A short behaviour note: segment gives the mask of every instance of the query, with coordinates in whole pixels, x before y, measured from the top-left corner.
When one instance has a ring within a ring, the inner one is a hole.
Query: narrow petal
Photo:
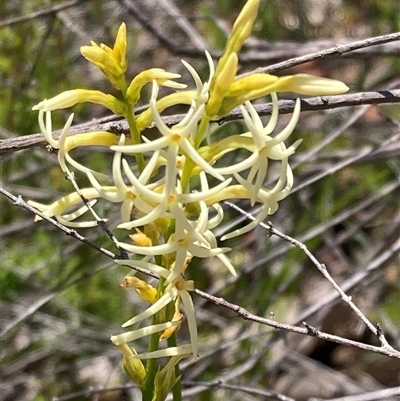
[[[176,347],[171,347],[161,350],[139,354],[138,354],[131,356],[131,358],[136,359],[152,359],[166,357],[170,357],[182,355],[188,355],[192,354],[192,345],[190,344],[186,344],[188,345],[184,345]]]
[[[147,269],[165,278],[167,278],[170,272],[170,271],[161,266],[142,260],[122,259],[114,259],[116,264],[129,266],[134,268],[137,267]]]
[[[159,149],[167,147],[170,141],[169,137],[162,137],[152,141],[148,143],[143,143],[134,145],[114,146],[116,145],[110,147],[111,151],[120,152],[128,154],[142,153],[146,152],[155,151]]]
[[[163,204],[160,204],[155,208],[148,214],[140,218],[133,220],[129,222],[118,225],[118,228],[122,229],[126,229],[129,230],[135,227],[143,226],[147,224],[149,224],[153,222],[157,219],[162,217],[166,217],[167,215],[166,210],[167,212],[167,205]]]
[[[132,252],[142,255],[150,255],[148,256],[160,255],[175,252],[178,247],[177,243],[170,243],[148,247],[142,247],[121,242],[117,241],[117,245],[126,250]]]
[[[197,324],[195,315],[195,311],[192,299],[190,295],[186,290],[181,290],[183,291],[179,291],[179,295],[184,305],[185,311],[186,316],[188,324],[190,337],[190,341],[192,346],[192,353],[194,358],[197,358],[198,348],[198,343]]]
[[[276,92],[272,92],[271,94],[272,104],[273,104],[272,113],[269,121],[267,125],[263,130],[263,134],[266,136],[273,132],[276,126],[278,121],[279,111],[278,98]]]
[[[124,323],[121,327],[126,327],[134,324],[138,322],[146,319],[152,316],[163,308],[175,299],[178,294],[178,290],[174,287],[172,287],[171,290],[166,293],[155,303],[143,312]]]
[[[214,168],[206,161],[200,156],[198,152],[190,142],[190,141],[186,139],[182,139],[180,142],[180,146],[182,149],[187,155],[189,157],[199,166],[206,172],[221,181],[225,180],[223,176],[219,171]]]
[[[232,249],[227,247],[223,248],[216,248],[210,249],[202,247],[193,244],[188,246],[188,251],[194,256],[202,258],[206,258],[213,257],[221,253],[229,252]]]
[[[261,222],[267,217],[268,213],[268,205],[264,205],[261,211],[255,219],[249,224],[244,227],[243,227],[221,237],[221,241],[224,241],[244,234],[250,231],[256,227]]]
[[[65,221],[71,221],[81,216],[89,210],[89,207],[85,205],[80,208],[72,213],[68,214],[63,214],[62,217]],[[90,201],[89,200],[88,204],[90,207],[94,206],[97,202],[97,200],[95,199]]]
[[[188,194],[179,194],[177,195],[178,201],[183,203],[198,202],[207,198],[215,195],[225,188],[231,183],[232,179],[231,177],[223,182],[216,186],[211,189],[207,190],[208,191],[195,192]]]
[[[257,149],[255,152],[250,155],[252,156],[250,156],[244,160],[231,166],[226,167],[214,168],[214,170],[220,173],[225,175],[229,175],[243,171],[250,168],[257,162],[259,157],[259,153]]]
[[[139,338],[146,337],[158,332],[163,331],[176,325],[180,323],[180,320],[175,322],[168,322],[149,326],[139,329],[112,336],[111,340],[116,346],[139,339]]]
[[[123,160],[122,161],[122,165],[125,173],[132,185],[135,189],[136,194],[139,194],[147,198],[151,201],[153,202],[160,203],[165,199],[165,195],[159,194],[149,189],[138,180],[130,168],[128,163],[125,159]]]
[[[290,121],[288,125],[276,136],[270,141],[266,144],[269,146],[277,144],[277,143],[285,141],[291,134],[294,130],[296,126],[299,119],[301,109],[301,105],[299,97],[296,101],[295,107]]]
[[[106,191],[99,183],[90,171],[89,170],[86,174],[90,182],[93,187],[98,193],[100,197],[114,203],[118,203],[124,201],[126,197],[124,193],[119,193],[114,186],[115,190],[116,191]]]

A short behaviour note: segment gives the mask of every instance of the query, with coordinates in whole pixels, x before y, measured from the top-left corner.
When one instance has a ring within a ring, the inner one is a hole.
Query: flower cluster
[[[213,230],[224,219],[221,204],[224,200],[247,199],[262,206],[256,219],[249,224],[224,236],[224,240],[246,233],[278,209],[278,203],[288,195],[293,185],[293,175],[288,161],[301,141],[286,147],[285,142],[293,131],[300,116],[300,101],[297,100],[291,120],[281,132],[275,132],[278,119],[278,92],[290,91],[301,94],[321,95],[343,93],[348,89],[342,82],[303,74],[281,77],[265,74],[251,74],[243,78],[236,77],[239,50],[250,33],[257,14],[259,0],[248,0],[235,23],[224,52],[215,68],[210,55],[206,52],[210,73],[207,81],[203,82],[193,67],[186,62],[182,61],[194,80],[195,90],[186,90],[186,86],[176,82],[180,75],[155,68],[141,72],[128,83],[125,77],[127,67],[125,23],[121,25],[113,48],[93,43],[81,49],[83,56],[99,68],[114,86],[122,92],[123,101],[99,91],[79,89],[68,91],[38,104],[40,129],[50,145],[58,151],[59,164],[64,172],[69,173],[71,168],[87,176],[91,186],[72,193],[48,205],[29,202],[45,214],[70,227],[88,227],[96,225],[96,220],[83,221],[82,217],[99,198],[120,205],[120,223],[118,227],[127,231],[126,237],[117,242],[120,248],[132,254],[131,260],[115,260],[118,264],[147,269],[160,277],[158,289],[132,275],[124,279],[124,286],[134,288],[143,299],[151,304],[148,308],[125,323],[122,327],[133,326],[152,317],[153,323],[144,327],[113,336],[111,340],[123,353],[126,373],[141,386],[145,386],[146,372],[141,361],[148,358],[193,356],[197,358],[198,350],[195,311],[190,293],[195,287],[195,282],[186,280],[184,274],[193,257],[206,258],[217,257],[234,276],[235,270],[226,254],[231,249],[218,246]],[[51,123],[51,111],[72,106],[81,102],[95,102],[126,118],[131,132],[130,137],[100,131],[68,136],[73,116],[69,118],[59,138],[53,139]],[[113,152],[112,177],[91,169],[75,161],[69,154],[72,149],[84,146],[104,146]],[[160,340],[174,335],[184,319],[180,306],[183,306],[190,334],[190,344],[138,353],[126,344],[145,336],[155,336]],[[240,107],[246,130],[215,141],[211,132],[212,119],[224,116],[235,107]],[[271,118],[265,127],[250,101],[266,95],[271,95],[273,107]],[[183,120],[173,126],[167,126],[160,115],[165,109],[178,104],[187,104],[189,108]],[[153,86],[148,109],[136,116],[131,112],[140,97],[142,88],[147,84]],[[268,189],[265,185],[270,160],[280,162],[280,173],[274,186]],[[144,129],[153,122],[161,136],[157,139],[146,138]],[[235,165],[224,166],[224,156],[229,154],[241,158]],[[159,86],[174,88],[175,92],[159,98]],[[82,206],[82,195],[90,203]]]

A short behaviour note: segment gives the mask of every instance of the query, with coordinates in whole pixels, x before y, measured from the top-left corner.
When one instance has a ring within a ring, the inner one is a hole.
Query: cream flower
[[[73,193],[61,198],[49,205],[44,204],[29,200],[27,203],[36,208],[48,217],[55,217],[57,221],[69,227],[80,228],[85,228],[97,226],[97,221],[87,221],[75,222],[73,221],[81,216],[88,211],[88,207],[86,205],[79,208],[73,212],[67,213],[70,208],[73,208],[82,203],[82,197],[76,192]],[[92,188],[81,189],[82,196],[88,200],[90,206],[93,206],[97,200],[92,198],[98,198],[98,192]],[[37,216],[34,221],[42,220]]]
[[[204,112],[204,105],[202,105],[195,110],[191,108],[184,120],[170,128],[164,123],[157,109],[156,104],[158,89],[157,81],[153,81],[153,87],[152,96],[150,101],[150,105],[155,123],[162,137],[147,143],[120,147],[112,146],[110,150],[131,154],[155,151],[159,149],[168,148],[167,155],[167,189],[169,188],[169,184],[172,180],[173,175],[176,170],[176,157],[180,149],[183,152],[195,162],[199,166],[219,180],[224,181],[223,176],[212,169],[209,165],[199,154],[190,141],[191,136],[196,132],[197,124]]]
[[[193,303],[189,291],[194,291],[194,282],[190,280],[188,281],[182,277],[178,277],[168,284],[165,289],[164,293],[159,299],[143,312],[137,315],[123,324],[122,327],[127,327],[147,319],[151,317],[161,310],[171,302],[175,302],[178,298],[182,301],[185,311],[188,324],[191,342],[190,345],[190,350],[195,358],[197,358],[198,346],[197,327]],[[180,323],[179,321],[173,321],[147,327],[118,335],[111,338],[116,345],[127,342],[132,341],[155,332],[163,331]],[[150,265],[145,262],[144,264],[139,261],[129,260],[115,260],[119,264],[135,267],[140,265],[148,267]],[[166,279],[170,276],[170,271],[160,266],[154,269],[154,264],[152,270],[157,270],[157,274]],[[181,353],[188,353],[188,347],[183,348],[179,347],[171,352],[183,351]],[[167,350],[160,356],[170,356],[171,349]],[[137,358],[144,358],[143,355],[138,355]]]

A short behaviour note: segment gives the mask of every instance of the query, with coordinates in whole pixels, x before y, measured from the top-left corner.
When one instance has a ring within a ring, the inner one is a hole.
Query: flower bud
[[[167,364],[163,369],[159,369],[156,374],[155,378],[154,389],[154,393],[152,401],[164,401],[170,391],[179,380],[180,380],[181,376],[175,377],[175,367],[184,356],[175,356],[171,357]]]
[[[133,288],[136,290],[143,300],[148,301],[152,303],[156,302],[157,290],[151,285],[142,280],[139,279],[133,276],[128,276],[123,279],[123,281],[120,286],[127,288]]]
[[[135,355],[137,355],[137,353],[134,349],[130,347],[125,343],[118,345],[116,345],[119,350],[123,353],[123,367],[125,372],[131,379],[135,383],[141,387],[144,386],[146,374],[146,370],[141,360],[133,357]]]
[[[124,115],[126,110],[125,105],[113,96],[97,90],[76,89],[63,92],[60,94],[50,99],[41,102],[32,108],[32,110],[38,110],[49,111],[71,107],[79,103],[88,102],[94,103],[102,105],[118,115]]]
[[[127,68],[127,61],[126,50],[127,46],[126,29],[126,24],[122,23],[119,28],[118,31],[116,39],[114,44],[113,51],[114,57],[119,66],[124,73],[126,73],[125,72]]]
[[[234,52],[229,55],[221,71],[215,75],[211,83],[210,92],[210,96],[205,109],[206,113],[209,117],[214,117],[217,113],[225,96],[231,85],[236,75],[237,70],[238,58],[237,54]]]
[[[129,235],[130,239],[132,240],[135,245],[145,247],[152,246],[152,241],[147,235],[143,233],[138,229],[135,230],[137,231],[135,234]]]
[[[143,86],[155,80],[159,85],[170,87],[177,89],[182,89],[186,88],[186,85],[174,82],[170,79],[180,78],[180,74],[166,72],[164,69],[158,68],[153,68],[141,72],[132,80],[126,92],[126,98],[129,104],[133,105],[137,103],[140,98],[140,93]]]

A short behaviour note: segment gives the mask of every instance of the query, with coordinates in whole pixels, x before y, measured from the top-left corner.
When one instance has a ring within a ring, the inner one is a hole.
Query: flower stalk
[[[278,117],[277,91],[319,95],[344,93],[348,88],[343,82],[302,74],[281,77],[265,74],[251,74],[243,78],[236,77],[240,49],[250,33],[256,17],[260,0],[248,0],[233,26],[232,32],[216,68],[210,55],[206,52],[210,72],[208,80],[203,83],[193,66],[183,61],[193,79],[196,89],[184,90],[187,86],[173,81],[181,76],[155,67],[141,72],[129,82],[126,78],[127,64],[126,24],[121,24],[113,47],[95,43],[81,48],[82,55],[101,70],[110,83],[122,93],[122,101],[108,94],[93,90],[77,89],[63,93],[32,107],[39,112],[39,125],[49,144],[58,151],[59,164],[64,172],[74,169],[89,180],[90,186],[65,196],[48,205],[29,202],[47,216],[53,217],[66,226],[79,228],[96,226],[97,220],[85,219],[88,210],[100,199],[120,206],[120,221],[118,227],[126,233],[116,240],[118,247],[131,255],[131,259],[116,260],[117,264],[146,269],[159,278],[157,288],[133,275],[125,278],[122,287],[134,290],[145,303],[145,309],[124,323],[122,327],[134,326],[132,330],[111,336],[111,340],[122,352],[126,374],[141,388],[144,401],[162,401],[171,390],[175,401],[182,400],[179,361],[187,357],[197,358],[204,348],[198,341],[195,307],[191,296],[196,283],[184,277],[192,258],[218,258],[221,265],[235,276],[236,272],[227,254],[231,248],[218,246],[213,230],[223,221],[224,213],[221,204],[224,200],[246,199],[253,205],[257,203],[261,206],[259,215],[249,224],[222,237],[223,241],[248,232],[277,210],[281,201],[289,195],[295,179],[288,161],[302,140],[286,145],[300,117],[300,100],[296,104],[292,118],[286,127],[276,133]],[[130,138],[103,132],[84,133],[68,137],[73,115],[68,120],[58,141],[52,137],[51,111],[70,107],[82,102],[97,103],[126,118],[130,131]],[[113,155],[111,176],[79,163],[68,154],[76,148],[84,147],[90,151],[92,146],[107,147]],[[237,106],[241,108],[246,128],[218,141],[212,136],[212,118],[224,116]],[[170,127],[163,122],[161,114],[166,108],[179,104],[189,105],[189,109],[182,121]],[[273,111],[269,123],[264,125],[250,101],[267,95],[272,97]],[[141,96],[142,88],[149,83],[153,87],[148,109],[136,117],[133,111]],[[280,163],[280,172],[274,185],[268,188],[266,182],[270,160]],[[178,344],[180,325],[188,325],[190,344]],[[155,141],[143,135],[146,127],[153,123],[161,135]],[[148,350],[141,352],[127,344],[148,337]],[[160,85],[177,91],[159,99]],[[224,159],[228,155],[236,159],[244,153],[249,155],[228,166]],[[159,358],[169,358],[163,368]],[[82,206],[82,197],[88,201]],[[142,360],[147,360],[145,369]]]

